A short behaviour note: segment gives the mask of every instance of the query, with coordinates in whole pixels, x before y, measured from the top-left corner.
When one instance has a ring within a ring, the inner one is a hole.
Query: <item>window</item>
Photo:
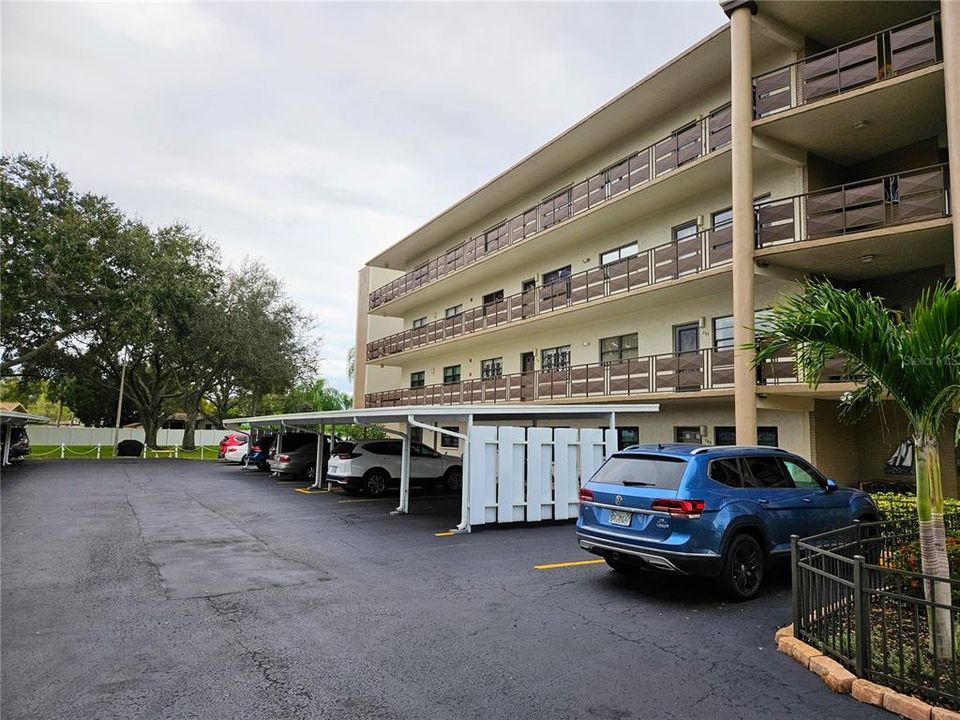
[[[826,487],[825,481],[821,479],[818,473],[806,464],[790,458],[781,458],[781,462],[786,470],[787,474],[792,480],[795,486],[799,488],[804,488],[821,489]]]
[[[694,427],[675,427],[675,442],[680,443],[693,443],[698,444],[702,442],[702,438],[699,427]]]
[[[605,363],[619,362],[638,357],[638,333],[634,333],[623,335],[600,339],[600,362]]]
[[[462,303],[454,306],[450,307],[445,310],[445,318],[451,318],[456,316],[462,314]]]
[[[710,462],[709,467],[708,474],[711,479],[725,485],[738,488],[743,486],[742,468],[740,462],[737,458],[722,458]]]
[[[699,228],[696,221],[692,221],[675,227],[672,230],[672,234],[673,242],[677,242],[697,235]]]
[[[427,321],[427,317],[425,316],[413,320],[412,327],[414,329],[421,328],[425,326]]]
[[[402,441],[398,440],[388,440],[365,444],[363,450],[372,454],[394,456],[398,456],[402,455]]]
[[[639,444],[639,428],[635,426],[633,427],[617,427],[617,436],[618,450],[622,450],[633,445]]]
[[[647,487],[670,490],[678,489],[687,465],[687,461],[679,458],[644,455],[631,453],[622,455],[616,454],[600,467],[591,479],[592,482],[616,485]]]
[[[638,254],[638,243],[632,243],[612,250],[601,253],[600,258],[600,263],[602,267]]]
[[[734,325],[733,316],[726,316],[713,318],[713,332],[714,348],[717,350],[730,350],[734,349]]]
[[[443,368],[443,384],[452,384],[459,383],[461,379],[461,365],[455,365],[453,366],[448,366]]]
[[[410,378],[410,388],[419,388],[425,386],[425,371],[419,371],[415,372],[412,372]]]
[[[714,230],[722,229],[731,225],[732,225],[733,217],[732,208],[728,208],[726,209],[714,212],[711,216],[712,222],[712,226]]]
[[[546,371],[568,367],[570,363],[570,345],[541,350],[541,369]]]
[[[441,447],[448,448],[459,448],[459,438],[447,435],[441,435]],[[459,428],[455,426],[442,427],[442,429],[452,432],[459,432]]]
[[[419,427],[411,427],[409,432],[409,436],[412,443],[422,443],[423,437],[423,429]],[[415,450],[417,446],[415,444],[411,450]]]
[[[748,486],[765,489],[778,488],[794,488],[793,480],[783,471],[777,457],[750,456],[743,458],[750,472],[743,478]]]
[[[498,357],[481,361],[481,377],[484,379],[498,378],[502,376],[502,357]]]
[[[430,458],[436,458],[440,457],[440,454],[434,450],[426,446],[419,442],[414,442],[411,446],[411,456]],[[421,430],[423,428],[415,428]]]
[[[542,285],[546,286],[570,277],[571,271],[571,266],[569,265],[564,267],[544,273],[542,279]]]
[[[482,303],[483,301],[483,305],[491,305],[503,301],[504,297],[504,292],[502,289],[483,296]]]
[[[778,436],[778,427],[774,426],[761,426],[757,428],[758,440],[758,445],[773,447],[779,447]],[[715,429],[715,445],[736,445],[736,432],[734,427],[730,426],[717,426]]]
[[[521,292],[526,293],[535,290],[536,286],[536,279],[529,279],[521,282]]]

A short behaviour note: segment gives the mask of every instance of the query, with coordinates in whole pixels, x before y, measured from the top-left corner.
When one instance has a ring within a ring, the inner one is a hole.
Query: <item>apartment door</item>
[[[536,314],[536,279],[530,279],[521,282],[521,312],[523,318],[529,317]]]
[[[703,383],[704,368],[702,355],[699,351],[699,323],[687,323],[674,326],[674,351],[676,355],[677,382],[676,387],[678,391],[699,390]]]
[[[536,377],[535,376],[535,356],[533,352],[525,352],[521,354],[521,401],[532,400],[534,399]]]

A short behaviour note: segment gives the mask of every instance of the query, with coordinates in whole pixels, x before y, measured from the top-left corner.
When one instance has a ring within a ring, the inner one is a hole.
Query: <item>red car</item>
[[[227,449],[236,446],[246,444],[248,440],[248,436],[244,433],[230,432],[220,441],[218,452],[218,458],[223,458]]]

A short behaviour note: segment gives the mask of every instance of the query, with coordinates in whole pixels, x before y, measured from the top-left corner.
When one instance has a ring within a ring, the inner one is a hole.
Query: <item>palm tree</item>
[[[923,573],[936,578],[949,578],[949,566],[945,543],[944,504],[939,456],[938,435],[951,412],[960,404],[960,291],[953,287],[938,286],[923,292],[908,318],[884,306],[881,298],[865,296],[856,290],[840,290],[824,279],[802,282],[800,294],[783,298],[772,310],[758,336],[757,364],[774,357],[777,352],[790,347],[795,353],[798,375],[815,387],[828,359],[840,355],[847,358],[849,376],[858,378],[858,389],[843,398],[844,410],[868,406],[889,398],[899,404],[908,419],[915,444],[918,519]],[[943,607],[933,614],[932,644],[937,657],[951,657],[950,584],[932,581],[925,586],[925,596]],[[956,436],[960,443],[960,424]]]

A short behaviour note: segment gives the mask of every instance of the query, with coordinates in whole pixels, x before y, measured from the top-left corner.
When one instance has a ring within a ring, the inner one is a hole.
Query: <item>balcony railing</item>
[[[754,78],[754,114],[756,118],[769,116],[831,96],[840,94],[931,65],[942,60],[939,13],[933,13],[881,32],[805,58]]]
[[[408,350],[550,313],[563,308],[585,304],[599,299],[630,292],[635,289],[698,273],[713,267],[729,263],[732,258],[732,226],[727,226],[716,230],[708,229],[693,236],[645,250],[631,257],[600,267],[580,272],[558,281],[507,297],[502,300],[471,308],[456,316],[435,321],[418,328],[407,330],[367,343],[367,362]]]
[[[574,399],[632,397],[661,393],[678,393],[733,388],[734,350],[701,349],[697,351],[648,356],[616,362],[591,364],[511,374],[489,379],[473,379],[450,384],[438,384],[366,394],[366,407],[385,407],[415,405],[497,403],[514,403],[560,399]],[[757,369],[757,383],[763,385],[779,385],[806,382],[797,376],[795,357],[785,351]],[[830,360],[820,379],[824,383],[848,381],[843,359]]]
[[[478,262],[491,253],[524,240],[537,233],[564,222],[623,193],[638,187],[730,143],[730,106],[726,105],[674,132],[666,138],[613,164],[592,176],[570,186],[514,217],[463,243],[370,293],[368,306],[371,310],[398,298],[463,267]]]
[[[948,166],[943,164],[833,187],[787,198],[758,204],[756,211],[757,243],[758,248],[846,234],[948,216],[950,212],[947,188]]]

